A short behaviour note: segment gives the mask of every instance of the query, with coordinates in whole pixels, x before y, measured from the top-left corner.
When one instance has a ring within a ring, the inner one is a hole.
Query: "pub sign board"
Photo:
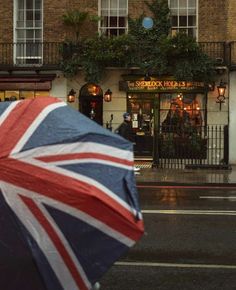
[[[166,80],[152,80],[148,81],[142,80],[136,80],[132,81],[123,81],[119,83],[120,90],[129,91],[160,91],[181,90],[199,90],[203,91],[204,90],[209,89],[204,82],[190,81],[186,81]]]

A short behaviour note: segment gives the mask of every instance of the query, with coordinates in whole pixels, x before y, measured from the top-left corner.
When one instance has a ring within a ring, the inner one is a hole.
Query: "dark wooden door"
[[[95,96],[93,97],[89,96],[85,96],[80,99],[80,112],[87,116],[89,118],[93,120],[98,123],[98,124],[103,125],[103,98],[100,96]]]

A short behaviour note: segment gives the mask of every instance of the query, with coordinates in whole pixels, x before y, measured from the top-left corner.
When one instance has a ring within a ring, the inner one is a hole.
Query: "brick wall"
[[[1,15],[0,20],[0,42],[12,42],[13,36],[13,1],[0,0],[0,11]]]
[[[98,8],[97,5],[98,1],[94,0],[88,0],[90,1],[82,0],[49,0],[44,2],[44,41],[60,41],[66,38],[70,39],[74,37],[74,33],[72,29],[63,25],[62,20],[62,16],[66,11],[78,9],[80,11],[87,11],[91,15],[97,15]],[[81,36],[85,37],[92,34],[97,33],[97,23],[95,24],[88,20],[87,20],[81,29]]]
[[[151,13],[146,4],[145,4],[143,0],[129,0],[129,16],[133,18],[137,18],[142,14],[146,15],[147,16],[153,16],[149,13]],[[151,2],[150,0],[146,2]]]
[[[228,12],[226,17],[227,23],[227,40],[230,41],[236,40],[236,1],[234,0],[227,0],[229,1]]]
[[[236,0],[199,0],[199,41],[229,41],[236,40]],[[65,27],[62,22],[62,16],[68,9],[78,9],[81,11],[88,11],[90,15],[97,15],[98,9],[98,0],[44,0],[44,25],[44,41],[61,41],[66,38],[70,38],[72,34],[71,29]],[[0,23],[0,42],[11,42],[13,38],[13,1],[0,0],[0,10],[1,14]],[[150,13],[143,0],[129,0],[129,13],[130,17],[138,18],[143,13],[149,17]],[[81,36],[86,37],[97,32],[97,25],[87,20],[81,32]],[[153,0],[149,0],[150,3]]]
[[[199,36],[198,40],[201,42],[208,41],[227,41],[227,11],[229,7],[228,3],[230,0],[199,0]]]

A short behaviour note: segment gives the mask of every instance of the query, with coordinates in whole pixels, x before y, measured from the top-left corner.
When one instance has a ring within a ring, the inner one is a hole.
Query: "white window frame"
[[[179,32],[181,30],[187,30],[187,32],[191,29],[195,30],[195,35],[196,41],[198,38],[198,0],[194,0],[196,1],[196,7],[189,7],[189,0],[187,0],[187,5],[185,8],[187,12],[187,14],[183,16],[186,16],[186,20],[187,24],[186,26],[180,26],[179,19],[180,21],[180,7],[179,2],[182,0],[176,0],[178,4],[177,3],[177,7],[171,7],[170,4],[171,0],[168,0],[170,11],[171,16],[172,14],[178,17],[178,21],[177,26],[172,26],[171,31],[173,31],[173,28]],[[194,25],[189,25],[188,22],[188,16],[193,14],[189,14],[190,9],[192,9],[195,8],[196,10],[196,15],[195,13],[196,19],[196,24]],[[176,9],[177,10],[177,14],[172,11],[174,9]]]
[[[113,36],[117,36],[128,32],[128,0],[126,0],[126,5],[125,7],[121,7],[119,6],[120,2],[119,0],[114,0],[117,1],[117,9],[112,9],[114,11],[116,11],[116,15],[115,16],[113,16],[117,18],[117,24],[116,26],[112,26],[110,25],[110,21],[111,17],[113,17],[111,14],[111,2],[113,0],[106,0],[108,4],[108,5],[104,11],[108,10],[107,11],[108,22],[109,22],[106,26],[102,26],[102,20],[99,21],[98,29],[99,35],[105,35],[108,37]],[[99,0],[98,3],[98,14],[102,19],[102,1],[104,0]],[[119,16],[124,18],[125,25],[123,26],[119,26],[118,21],[119,20]],[[120,10],[124,10],[125,11],[125,15],[120,16]],[[116,31],[116,34],[111,33],[111,30]],[[124,32],[121,33],[119,32],[124,31]],[[104,29],[104,33],[103,31]]]
[[[32,0],[33,7],[32,14],[35,15],[35,12],[38,11],[40,12],[39,26],[35,25],[37,19],[32,19],[32,26],[27,26],[26,21],[26,12],[32,9],[27,9],[26,4],[26,0],[22,0],[24,3],[24,8],[19,10],[19,0],[14,0],[14,17],[13,21],[14,25],[14,63],[17,65],[41,65],[43,62],[43,43],[42,45],[43,39],[43,0],[41,0],[41,7],[36,9],[35,4],[36,0]],[[23,13],[23,23],[24,23],[22,27],[18,27],[17,23],[18,19],[18,15],[19,11]],[[27,38],[26,33],[30,31],[32,32],[32,38]],[[36,32],[41,30],[41,36],[36,38]],[[22,31],[23,36],[19,39],[18,32]]]

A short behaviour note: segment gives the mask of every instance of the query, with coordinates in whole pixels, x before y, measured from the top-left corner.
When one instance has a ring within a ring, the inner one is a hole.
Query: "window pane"
[[[127,6],[127,0],[120,0],[119,3],[119,7],[121,8],[125,8],[126,10]]]
[[[194,16],[189,16],[188,19],[188,26],[195,26],[196,24],[196,17]]]
[[[41,40],[42,36],[42,31],[40,30],[35,30],[35,38]]]
[[[187,26],[187,17],[185,16],[180,16],[179,19],[179,26]]]
[[[172,16],[171,19],[171,25],[174,26],[178,26],[178,17],[176,16]]]
[[[118,14],[118,10],[111,10],[110,12],[110,16],[117,16]]]
[[[35,11],[35,20],[40,20],[41,18],[41,11],[37,11],[39,10]]]
[[[108,33],[112,36],[117,36],[118,34],[118,33],[117,29],[110,29],[110,33]]]
[[[41,9],[41,0],[35,0],[35,9]]]
[[[196,0],[189,0],[189,7],[191,8],[196,7]]]
[[[171,12],[172,15],[178,15],[178,9],[172,9]]]
[[[24,0],[18,0],[18,9],[24,9]]]
[[[101,0],[101,7],[102,9],[107,8],[108,8],[108,0]]]
[[[188,15],[196,15],[196,9],[189,9],[188,11]]]
[[[179,9],[179,15],[183,15],[186,16],[187,14],[187,9]]]
[[[126,22],[125,24],[125,18],[123,17],[119,17],[119,27],[125,27]]]
[[[33,21],[29,21],[31,20],[27,21],[26,22],[26,27],[29,28],[33,27]]]
[[[187,7],[187,0],[179,0],[179,7],[182,8]]]
[[[106,26],[104,27],[108,26],[108,17],[102,17],[101,22],[101,26],[103,27]]]
[[[24,20],[24,12],[22,11],[18,11],[17,18],[17,20],[22,21]]]
[[[188,31],[188,35],[193,37],[196,38],[196,29],[194,28],[189,28]]]
[[[33,9],[33,1],[31,0],[26,0],[26,5],[27,9]]]
[[[117,24],[118,18],[116,17],[110,17],[110,27],[118,27],[118,22]]]
[[[108,9],[104,9],[102,10],[101,11],[101,16],[108,16],[109,14],[109,10]]]
[[[110,5],[112,10],[113,9],[118,9],[118,1],[116,0],[111,0]]]
[[[33,11],[27,11],[26,14],[26,20],[33,20]]]
[[[16,25],[17,25],[18,28],[24,27],[24,21],[17,21]]]
[[[127,10],[125,9],[121,9],[119,10],[118,11],[118,15],[121,16],[127,16]]]
[[[178,6],[178,0],[170,0],[170,8],[177,8]]]
[[[21,39],[25,38],[25,30],[17,30],[17,39]]]
[[[26,38],[29,39],[33,40],[34,36],[34,34],[33,30],[27,30],[26,33]]]

